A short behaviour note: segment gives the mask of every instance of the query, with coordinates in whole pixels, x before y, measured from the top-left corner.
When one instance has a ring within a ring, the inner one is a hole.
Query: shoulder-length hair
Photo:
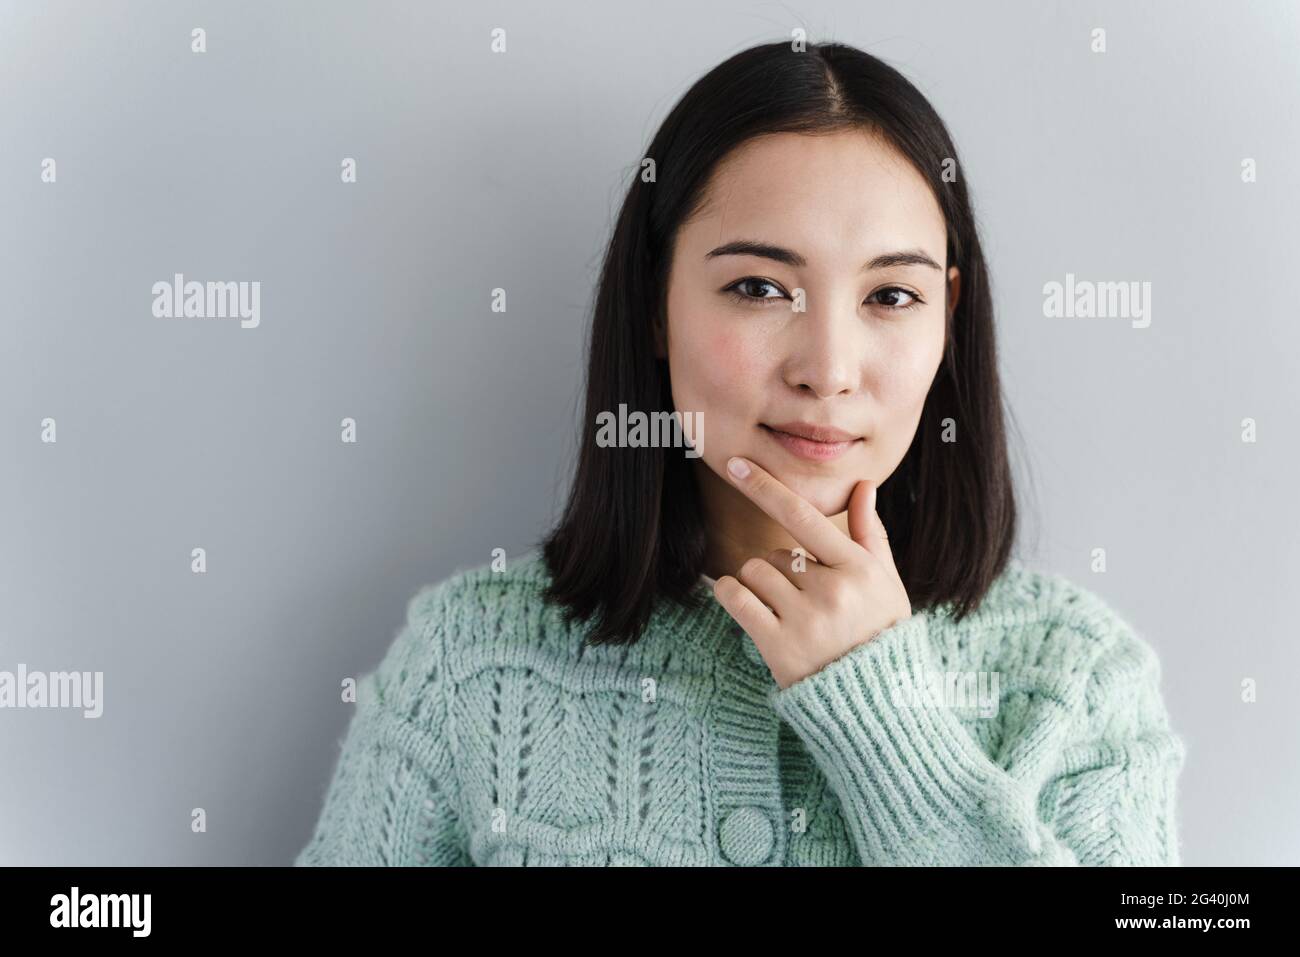
[[[779,41],[750,48],[727,59],[690,87],[659,128],[646,153],[658,170],[653,182],[637,175],[626,193],[602,266],[590,332],[584,420],[577,466],[564,513],[541,547],[550,580],[544,598],[563,607],[565,620],[596,618],[585,639],[588,645],[637,642],[658,599],[698,608],[705,550],[703,514],[689,458],[659,444],[611,449],[596,445],[596,416],[626,407],[646,413],[674,411],[666,359],[656,357],[655,323],[666,325],[666,285],[676,231],[700,206],[711,172],[732,149],[760,134],[787,132],[813,134],[860,128],[883,135],[928,181],[946,222],[947,265],[960,268],[961,286],[957,307],[949,310],[945,350],[911,445],[895,472],[879,488],[877,509],[888,531],[895,562],[914,610],[952,601],[958,621],[974,609],[1010,559],[1017,517],[1006,445],[988,275],[963,174],[946,126],[924,96],[897,69],[844,43],[810,44],[802,52]]]

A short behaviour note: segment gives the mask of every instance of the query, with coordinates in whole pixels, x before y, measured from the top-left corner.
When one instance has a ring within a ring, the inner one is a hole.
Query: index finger
[[[794,492],[769,473],[748,459],[734,457],[728,460],[728,473],[733,483],[768,515],[786,529],[798,543],[815,556],[821,564],[833,567],[847,562],[856,557],[859,547],[840,530],[834,523],[806,500]]]

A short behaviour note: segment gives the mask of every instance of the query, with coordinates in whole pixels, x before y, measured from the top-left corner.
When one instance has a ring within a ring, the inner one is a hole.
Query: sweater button
[[[729,862],[738,866],[756,866],[767,861],[775,844],[775,834],[770,816],[761,808],[752,805],[737,808],[728,813],[721,823],[719,830],[719,843],[722,854]]]

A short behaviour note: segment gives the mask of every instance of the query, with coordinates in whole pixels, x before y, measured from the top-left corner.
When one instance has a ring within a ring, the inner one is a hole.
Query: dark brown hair
[[[811,44],[800,52],[784,41],[753,47],[730,57],[694,84],[666,117],[645,154],[656,162],[656,182],[636,176],[626,194],[603,263],[590,331],[584,421],[577,467],[565,512],[543,543],[543,555],[551,580],[544,597],[563,607],[566,620],[596,618],[585,639],[590,645],[638,641],[656,601],[664,598],[695,607],[705,553],[705,527],[690,460],[677,449],[650,446],[610,449],[596,445],[596,416],[621,405],[647,413],[673,411],[667,360],[655,357],[655,323],[664,321],[666,285],[677,228],[700,208],[710,176],[727,153],[756,135],[781,132],[816,134],[859,128],[883,135],[929,182],[947,226],[947,265],[960,268],[961,291],[950,317],[945,352],[908,451],[893,474],[880,486],[878,507],[896,564],[914,610],[951,601],[958,621],[976,607],[1009,559],[1018,521],[1004,427],[989,279],[966,186],[947,128],[923,95],[898,71],[867,53],[841,43]],[[948,418],[960,429],[956,442],[942,441]]]

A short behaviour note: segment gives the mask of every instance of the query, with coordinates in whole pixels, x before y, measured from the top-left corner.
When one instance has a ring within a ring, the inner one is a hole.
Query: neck
[[[696,477],[706,529],[706,549],[704,573],[716,580],[724,575],[735,576],[743,564],[751,558],[764,558],[775,549],[795,549],[800,544],[780,525],[774,521],[747,497],[700,460],[696,460]],[[833,522],[848,535],[847,510],[831,517]]]

